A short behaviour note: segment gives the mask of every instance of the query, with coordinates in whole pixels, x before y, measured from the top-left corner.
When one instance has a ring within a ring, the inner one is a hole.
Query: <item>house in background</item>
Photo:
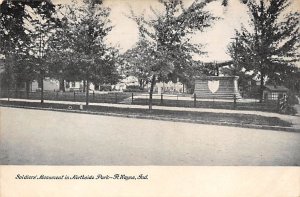
[[[43,83],[44,87],[44,90],[47,91],[59,91],[59,81],[50,79],[45,79]],[[37,82],[39,81],[34,80],[31,84],[31,85],[30,91],[37,92],[35,91],[40,91],[41,89],[41,83]]]
[[[46,78],[43,83],[44,87],[44,91],[60,91],[60,83],[58,80],[54,79]],[[70,92],[77,91],[83,91],[83,81],[77,81],[73,82],[66,82],[64,83],[65,87],[65,91],[72,91]],[[41,84],[36,80],[34,80],[31,84],[30,91],[36,92],[37,91],[41,91]],[[91,83],[89,88],[91,89],[89,90],[95,90],[95,88],[94,84]]]
[[[177,80],[178,82],[174,83],[170,81],[168,82],[159,82],[155,83],[154,89],[154,93],[160,94],[167,93],[171,93],[169,94],[176,93],[183,93],[185,92],[185,88],[183,83],[182,83]],[[126,91],[127,88],[131,89],[131,87],[136,87],[134,88],[139,89],[140,84],[139,83],[138,78],[133,76],[128,76],[115,85],[112,86],[112,90],[113,89],[117,91]],[[145,91],[149,91],[150,89],[151,84],[149,83],[147,83],[144,88]]]
[[[263,97],[265,101],[268,100],[277,100],[282,97],[287,96],[289,89],[284,86],[267,85],[265,85],[265,88],[263,92]]]
[[[178,81],[180,80],[176,80],[179,82],[174,83],[170,81],[168,82],[160,82],[156,83],[154,88],[154,92],[157,92],[158,94],[167,93],[171,94],[174,93],[184,93],[184,84],[180,82]],[[150,89],[150,84],[148,85],[149,87]]]

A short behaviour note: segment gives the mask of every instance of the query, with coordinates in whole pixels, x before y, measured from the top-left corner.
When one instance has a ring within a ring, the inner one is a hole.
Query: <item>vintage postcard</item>
[[[23,196],[187,196],[300,196],[300,38],[299,26],[300,6],[298,0],[0,0],[0,197]]]

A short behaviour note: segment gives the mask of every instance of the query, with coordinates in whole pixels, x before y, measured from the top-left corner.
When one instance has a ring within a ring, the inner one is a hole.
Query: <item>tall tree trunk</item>
[[[83,80],[83,92],[86,92],[86,82],[87,81]]]
[[[10,82],[8,82],[7,85],[7,96],[9,102],[10,99]]]
[[[30,80],[27,80],[26,83],[26,99],[29,99],[30,83]]]
[[[90,105],[89,104],[89,81],[87,78],[86,85],[86,106]]]
[[[14,89],[15,87],[15,91],[14,98],[18,98],[18,92],[19,82],[17,78],[16,83]]]
[[[143,79],[140,79],[139,81],[139,85],[140,87],[138,88],[143,89]]]
[[[261,72],[260,85],[260,101],[258,102],[262,103],[263,101],[263,97],[264,83],[264,74],[265,73]]]
[[[63,92],[65,92],[65,85],[63,77],[61,80],[60,78],[59,90]]]
[[[41,104],[45,103],[44,102],[44,82],[43,84],[44,77],[44,73],[41,69],[40,73],[41,75],[40,81],[41,85]]]
[[[151,81],[151,83],[149,95],[149,109],[151,112],[152,108],[152,102],[153,92],[156,80],[156,76],[154,74]]]

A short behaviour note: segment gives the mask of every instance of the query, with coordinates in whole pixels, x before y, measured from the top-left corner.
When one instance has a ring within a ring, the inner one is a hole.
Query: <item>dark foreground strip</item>
[[[133,114],[126,114],[111,112],[98,112],[82,110],[73,110],[63,109],[49,108],[35,107],[25,106],[9,105],[0,103],[0,106],[5,107],[19,108],[30,109],[38,110],[51,111],[59,112],[76,113],[82,114],[99,115],[108,116],[121,117],[130,118],[141,119],[160,120],[165,121],[180,122],[193,123],[211,125],[226,126],[235,127],[250,128],[254,129],[273,130],[279,131],[296,132],[300,132],[299,130],[291,127],[275,126],[264,125],[248,124],[243,124],[226,122],[222,121],[214,122],[210,121],[196,120],[179,118],[169,117],[158,115],[153,116],[149,115]]]

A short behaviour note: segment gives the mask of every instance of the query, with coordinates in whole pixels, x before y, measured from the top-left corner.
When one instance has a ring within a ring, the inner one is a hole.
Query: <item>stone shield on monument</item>
[[[218,80],[214,80],[212,81],[208,81],[208,86],[209,90],[213,93],[217,92],[219,88],[219,84],[220,84]]]
[[[237,79],[238,81],[238,76],[200,76],[196,78],[195,83],[195,87],[194,91],[195,95],[199,98],[212,99],[231,99],[235,98],[240,99],[241,97],[238,88]]]

